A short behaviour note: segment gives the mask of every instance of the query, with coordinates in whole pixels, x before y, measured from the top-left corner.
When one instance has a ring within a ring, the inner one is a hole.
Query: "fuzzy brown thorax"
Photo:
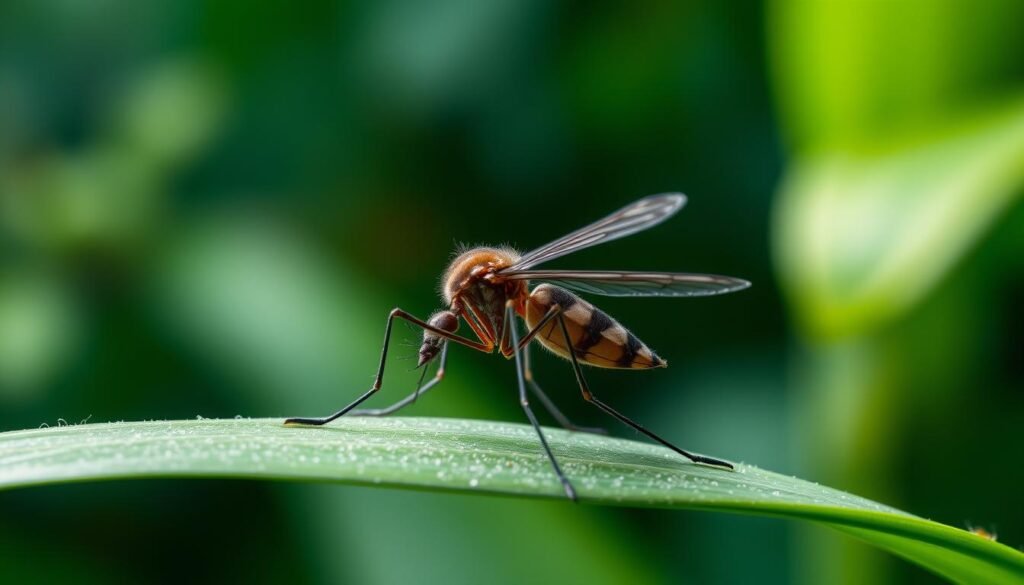
[[[502,341],[498,338],[504,329],[505,319],[505,305],[508,300],[513,300],[517,314],[524,314],[528,290],[526,281],[502,279],[498,271],[513,265],[519,258],[519,253],[510,248],[477,247],[461,252],[451,262],[442,279],[442,294],[452,311],[464,318],[483,340],[498,344]]]
[[[455,301],[459,294],[476,281],[487,278],[497,271],[512,265],[519,260],[519,253],[508,247],[495,248],[489,247],[475,247],[461,252],[452,260],[444,274],[441,285],[441,291],[446,303],[450,305]]]

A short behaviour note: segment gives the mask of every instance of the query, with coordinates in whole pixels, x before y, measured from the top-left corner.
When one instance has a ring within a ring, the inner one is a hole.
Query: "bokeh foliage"
[[[769,17],[775,88],[791,154],[775,208],[773,237],[781,284],[787,293],[802,347],[793,360],[797,418],[803,421],[801,445],[808,469],[892,503],[930,490],[937,469],[950,455],[985,460],[993,451],[988,440],[974,441],[971,421],[997,417],[1011,427],[1021,421],[1019,407],[1004,412],[1011,387],[1019,386],[1019,351],[996,349],[1021,345],[1013,332],[1012,290],[1018,290],[1021,248],[1018,198],[1024,190],[1024,67],[1017,57],[1024,46],[1010,23],[1024,16],[1019,3],[995,2],[980,6],[965,2],[860,2],[810,3],[776,1]],[[862,549],[810,539],[805,549],[807,579],[839,583],[882,581],[894,571],[887,560]],[[1008,470],[1007,483],[999,483],[989,496],[1000,502],[1011,495],[1022,475]],[[1001,525],[1019,525],[1022,518],[1000,507]]]

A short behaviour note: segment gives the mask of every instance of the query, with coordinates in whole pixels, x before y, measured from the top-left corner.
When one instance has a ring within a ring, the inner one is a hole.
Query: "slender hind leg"
[[[427,371],[426,366],[422,375],[417,384],[417,389],[411,394],[389,406],[377,409],[358,409],[350,411],[348,416],[385,416],[398,411],[404,407],[415,402],[419,396],[423,395],[440,382],[441,382],[445,374],[446,361],[448,346],[448,342],[445,342],[442,348],[439,360],[439,366],[433,378],[425,384],[423,384],[423,379]]]
[[[393,323],[396,318],[400,318],[449,340],[489,354],[493,349],[493,345],[483,343],[459,336],[433,326],[426,322],[411,315],[403,310],[396,308],[390,312],[387,322],[380,361],[374,383],[368,391],[340,410],[326,417],[318,418],[288,418],[283,423],[288,426],[307,425],[318,426],[326,424],[344,415],[366,400],[380,389],[382,382],[391,335]]]
[[[571,422],[568,418],[554,403],[542,389],[535,380],[532,372],[530,354],[530,347],[528,344],[523,346],[522,350],[524,365],[524,376],[532,391],[552,417],[565,429],[578,432],[586,432],[595,434],[608,435],[607,430],[599,427],[589,427],[579,426]]]
[[[553,454],[535,416],[530,407],[527,395],[524,368],[517,325],[511,302],[506,309],[506,322],[511,331],[516,368],[520,402],[526,415],[537,433],[543,448],[559,480],[562,484],[566,494],[572,501],[577,501],[577,496],[574,488],[562,471],[560,466]],[[532,337],[536,329],[528,334],[527,338]],[[553,311],[558,312],[557,307]],[[545,320],[539,326],[544,324]]]
[[[694,462],[733,469],[733,465],[724,461],[691,453],[678,447],[625,416],[601,401],[590,392],[574,352],[569,353],[578,382],[584,399],[629,426]],[[568,348],[573,346],[563,315],[558,313],[559,323]]]

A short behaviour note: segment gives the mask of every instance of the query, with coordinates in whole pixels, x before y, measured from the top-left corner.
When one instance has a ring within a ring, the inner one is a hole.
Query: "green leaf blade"
[[[552,498],[565,497],[538,444],[534,430],[526,425],[467,420],[393,417],[389,418],[347,418],[325,427],[284,427],[279,419],[204,420],[79,425],[0,433],[0,489],[78,481],[164,477],[192,478],[207,477],[317,481]],[[1024,581],[1024,554],[964,531],[925,520],[875,502],[819,485],[741,464],[733,471],[692,464],[662,446],[546,428],[550,444],[585,503],[698,509],[805,519],[824,523],[891,551],[957,581],[978,583]]]

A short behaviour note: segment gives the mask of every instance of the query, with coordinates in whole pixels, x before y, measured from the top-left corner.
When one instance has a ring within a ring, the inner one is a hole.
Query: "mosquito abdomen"
[[[573,350],[579,362],[603,368],[624,369],[646,369],[658,367],[667,367],[667,363],[624,327],[604,312],[565,289],[549,284],[541,284],[533,290],[527,303],[526,322],[533,329],[556,303],[562,308]],[[536,339],[544,346],[556,354],[567,359],[569,355],[564,336],[557,319],[553,319],[538,332]]]

